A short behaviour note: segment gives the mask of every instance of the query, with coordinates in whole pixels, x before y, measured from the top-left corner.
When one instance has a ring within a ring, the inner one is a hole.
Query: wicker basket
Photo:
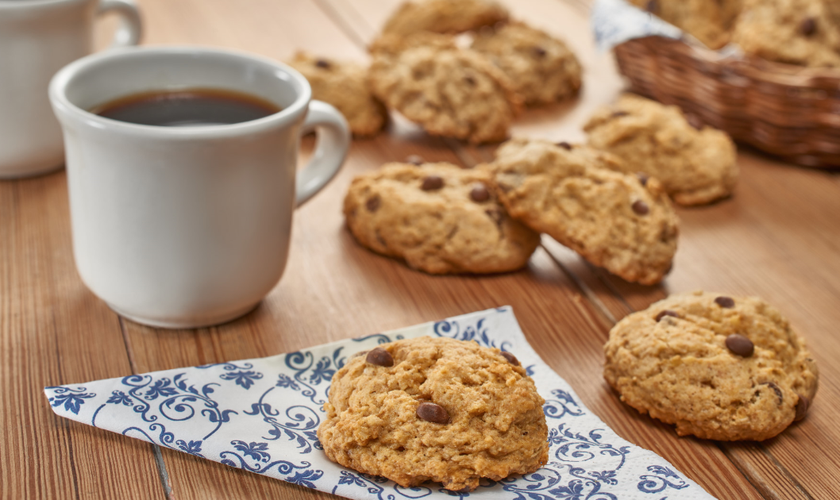
[[[633,91],[667,104],[675,104],[704,123],[728,132],[734,139],[797,164],[814,167],[840,167],[840,69],[807,69],[759,60],[745,60],[721,57],[717,52],[680,41],[656,36],[627,41],[617,46],[615,52],[621,73],[628,77]]]

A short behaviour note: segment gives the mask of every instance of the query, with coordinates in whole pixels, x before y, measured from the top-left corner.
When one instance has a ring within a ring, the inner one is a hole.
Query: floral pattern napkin
[[[87,383],[44,388],[53,412],[63,417],[238,468],[348,498],[393,500],[463,497],[518,500],[566,499],[612,500],[623,499],[707,499],[712,497],[661,457],[621,439],[581,403],[571,387],[541,360],[526,340],[509,306],[369,336],[337,342],[277,356],[156,372]],[[395,340],[423,336],[441,336],[471,341],[514,353],[533,378],[540,393],[546,400],[544,410],[549,428],[550,462],[537,472],[496,482],[486,481],[473,493],[451,493],[432,483],[405,489],[390,481],[344,468],[326,459],[316,435],[332,376],[353,353]]]

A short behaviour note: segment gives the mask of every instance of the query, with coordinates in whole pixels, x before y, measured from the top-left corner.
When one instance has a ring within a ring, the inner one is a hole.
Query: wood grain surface
[[[340,205],[353,176],[414,154],[467,167],[492,159],[494,146],[473,147],[428,135],[396,114],[386,132],[372,139],[355,141],[345,166],[330,186],[296,212],[290,257],[284,278],[253,313],[228,324],[197,330],[156,330],[120,318],[86,289],[77,275],[72,258],[65,173],[0,183],[0,497],[5,498],[328,498],[323,494],[54,417],[43,395],[42,387],[200,364],[266,356],[510,303],[529,341],[551,367],[573,386],[585,404],[625,439],[660,454],[718,498],[824,499],[840,497],[840,427],[832,419],[840,405],[839,338],[833,331],[840,322],[840,181],[836,173],[796,168],[748,150],[740,152],[741,179],[734,198],[706,208],[679,209],[681,235],[674,270],[660,287],[632,285],[593,267],[546,236],[524,271],[489,277],[435,277],[412,271],[397,261],[376,255],[359,246],[345,229]],[[602,379],[603,344],[614,322],[672,293],[695,289],[761,296],[781,309],[806,337],[821,370],[820,389],[809,417],[774,439],[760,443],[724,443],[677,437],[672,428],[623,405]],[[399,0],[139,0],[147,27],[145,43],[201,45],[233,48],[284,60],[300,49],[332,57],[368,61],[365,48]],[[623,87],[611,57],[592,47],[586,0],[507,0],[513,15],[567,40],[584,62],[584,92],[572,102],[524,112],[514,126],[513,135],[582,141],[581,125],[595,108],[614,99]],[[104,22],[97,39],[106,40],[114,19]]]

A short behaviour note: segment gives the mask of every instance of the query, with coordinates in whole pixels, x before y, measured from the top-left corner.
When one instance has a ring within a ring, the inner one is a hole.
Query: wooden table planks
[[[117,498],[312,498],[326,495],[56,418],[44,400],[41,387],[199,364],[264,356],[505,304],[512,305],[530,342],[551,366],[575,388],[585,404],[624,438],[659,453],[718,498],[833,498],[840,495],[840,430],[831,420],[840,403],[836,358],[840,349],[832,328],[840,319],[840,186],[836,174],[791,167],[748,150],[740,155],[742,177],[736,197],[708,208],[680,209],[681,239],[674,270],[661,287],[632,286],[591,266],[547,237],[525,271],[490,277],[431,277],[360,248],[344,228],[339,207],[352,176],[413,154],[468,166],[491,159],[494,147],[475,147],[428,136],[398,116],[385,135],[354,143],[345,167],[331,185],[296,213],[291,254],[284,278],[255,312],[235,322],[208,329],[173,331],[148,328],[119,318],[80,283],[72,262],[65,174],[0,183],[0,430],[0,495],[4,498],[112,497]],[[623,406],[601,378],[602,346],[614,321],[673,292],[700,288],[761,296],[780,307],[806,336],[822,371],[820,390],[809,418],[772,440],[762,443],[725,444],[675,436],[673,429]],[[399,0],[255,0],[245,3],[216,0],[139,0],[147,26],[147,44],[196,44],[234,48],[285,60],[298,48],[325,55],[366,61],[365,46]],[[610,58],[592,48],[585,0],[508,0],[513,15],[567,39],[585,63],[585,88],[578,101],[522,114],[512,133],[553,139],[582,140],[580,126],[595,107],[612,99],[622,87]]]

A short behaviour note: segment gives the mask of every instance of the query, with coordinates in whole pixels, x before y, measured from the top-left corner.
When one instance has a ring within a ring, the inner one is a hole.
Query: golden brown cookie
[[[709,203],[731,195],[736,183],[738,174],[736,146],[726,133],[710,127],[704,127],[698,130],[689,123],[678,107],[665,105],[631,94],[624,94],[615,105],[605,107],[596,112],[583,129],[589,134],[589,145],[620,157],[622,161],[613,165],[619,170],[628,173],[641,173],[658,178],[674,201],[682,205],[696,205]]]
[[[653,14],[674,25],[698,39],[702,43],[713,49],[719,49],[730,41],[732,27],[740,11],[743,0],[629,0],[635,5]]]
[[[476,29],[480,27],[506,21],[508,17],[508,11],[499,4],[493,1],[483,0],[422,0],[405,2],[390,16],[383,29],[383,33],[403,36],[422,31],[453,34]]]
[[[433,274],[466,273],[495,273],[515,270],[525,266],[539,243],[539,235],[509,217],[490,188],[491,181],[488,172],[465,170],[447,163],[427,164],[421,167],[408,164],[392,163],[375,172],[359,176],[352,182],[344,202],[344,212],[350,231],[361,244],[377,253],[404,259],[410,267]]]
[[[840,21],[836,16],[838,8],[834,6],[829,9],[830,1],[818,0],[745,0],[744,9],[737,21],[733,35],[733,41],[739,45],[746,54],[774,61],[798,65],[818,67],[840,67]]]
[[[384,105],[370,93],[366,83],[367,69],[361,65],[322,57],[316,57],[299,51],[289,63],[292,67],[301,72],[311,85],[313,98],[333,105],[345,116],[353,133],[358,136],[367,136],[375,134],[381,130],[387,121],[387,111]]]
[[[458,48],[451,37],[429,33],[419,33],[405,38],[386,36],[377,41],[371,48],[374,59],[369,72],[369,80],[373,93],[389,107],[397,110],[410,120],[420,124],[430,134],[468,140],[473,143],[501,141],[508,137],[508,130],[520,101],[511,88],[508,80],[501,71],[480,54],[472,50]]]
[[[779,434],[796,419],[803,418],[817,391],[818,369],[802,339],[775,308],[756,297],[729,297],[714,293],[694,292],[671,296],[623,319],[612,329],[605,350],[606,359],[604,373],[606,381],[621,394],[621,400],[641,412],[675,426],[678,434],[718,440],[764,440]]]
[[[583,146],[575,146],[564,143],[557,145],[541,140],[514,139],[504,144],[497,152],[495,161],[489,168],[493,173],[500,200],[511,215],[535,231],[547,233],[562,244],[574,250],[587,260],[627,280],[645,284],[657,284],[670,269],[677,246],[677,218],[660,183],[652,178],[644,184],[635,176],[616,172],[618,159],[609,154]]]
[[[547,104],[565,99],[576,94],[581,87],[581,66],[577,59],[564,42],[551,36],[545,32],[531,27],[521,22],[513,22],[494,28],[482,29],[477,33],[472,45],[473,49],[487,56],[489,60],[502,70],[509,79],[514,91],[523,98],[526,104]]]
[[[477,343],[444,338],[421,337],[393,342],[353,358],[334,375],[325,409],[327,415],[318,430],[318,437],[328,457],[337,463],[364,473],[386,477],[405,487],[416,486],[428,480],[441,482],[450,491],[473,491],[482,477],[498,481],[510,475],[534,472],[548,461],[547,427],[540,397],[533,382],[513,356],[506,358],[498,349],[481,347]]]

